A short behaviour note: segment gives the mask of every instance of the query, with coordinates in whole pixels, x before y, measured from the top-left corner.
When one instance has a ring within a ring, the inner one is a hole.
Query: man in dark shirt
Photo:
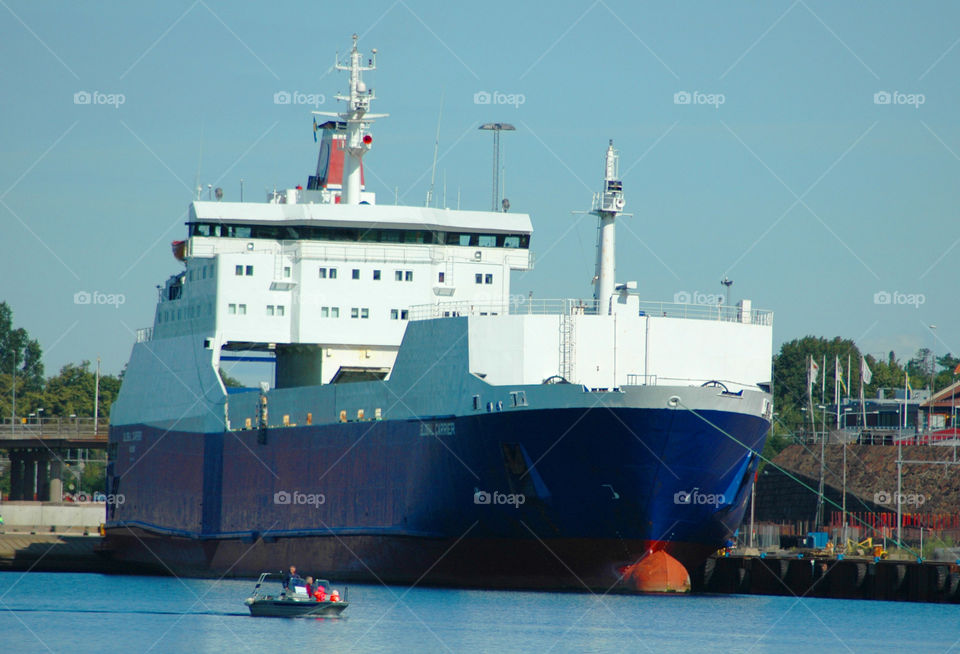
[[[286,574],[282,583],[283,591],[284,596],[287,592],[291,592],[291,586],[295,584],[295,580],[299,580],[299,576],[296,570],[296,566],[291,565],[289,568],[289,572]],[[293,584],[290,582],[294,582]]]

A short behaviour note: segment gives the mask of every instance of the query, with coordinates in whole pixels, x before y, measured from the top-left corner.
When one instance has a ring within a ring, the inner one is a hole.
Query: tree
[[[43,394],[46,415],[66,417],[73,415],[84,417],[93,417],[96,397],[96,374],[91,369],[90,361],[83,361],[79,364],[65,364],[58,375],[49,379]],[[119,391],[120,378],[110,375],[101,375],[99,393],[99,418],[109,417],[110,408]]]
[[[0,374],[0,387],[4,391],[0,398],[0,411],[5,416],[11,416],[14,382],[14,376],[16,381],[17,409],[18,416],[33,409],[30,403],[37,400],[36,394],[42,392],[44,382],[42,356],[42,350],[37,340],[31,339],[24,328],[13,328],[13,311],[6,302],[0,302]],[[21,398],[24,402],[23,407],[26,411],[21,410]]]

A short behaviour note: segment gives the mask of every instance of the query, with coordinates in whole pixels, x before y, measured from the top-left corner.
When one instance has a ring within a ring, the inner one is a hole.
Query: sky
[[[600,184],[608,139],[619,149],[628,213],[617,221],[617,279],[637,281],[641,299],[712,301],[725,275],[734,281],[730,296],[773,311],[775,345],[809,334],[853,338],[864,352],[908,358],[918,347],[960,353],[960,310],[949,271],[960,256],[958,107],[960,103],[960,6],[955,3],[835,3],[822,0],[664,3],[609,0],[455,3],[407,0],[343,3],[182,1],[156,3],[0,1],[0,274],[5,281],[0,297],[44,350],[48,376],[69,362],[102,358],[104,372],[118,373],[129,356],[137,328],[151,325],[157,285],[179,270],[169,243],[185,235],[184,219],[197,183],[223,188],[227,200],[258,200],[269,190],[303,184],[317,163],[310,111],[336,111],[346,76],[330,69],[336,52],[347,52],[352,32],[360,35],[360,50],[378,49],[378,70],[364,78],[377,94],[374,146],[365,159],[367,186],[384,203],[424,203],[440,116],[437,197],[453,208],[488,209],[491,195],[491,136],[476,129],[482,122],[510,121],[518,130],[503,136],[503,183],[513,211],[531,214],[535,269],[513,274],[511,291],[543,298],[591,296],[597,218],[584,214]]]

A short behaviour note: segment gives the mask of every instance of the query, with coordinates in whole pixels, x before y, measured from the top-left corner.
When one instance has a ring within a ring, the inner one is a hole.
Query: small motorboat
[[[301,580],[294,580],[290,588],[278,595],[272,595],[262,588],[264,582],[271,579],[283,579],[283,573],[266,572],[261,574],[251,596],[244,601],[250,610],[251,616],[260,617],[339,617],[349,604],[347,600],[347,588],[344,589],[344,595],[341,601],[337,591],[331,591],[330,581],[318,579],[313,583],[325,589],[325,595],[322,601],[307,594],[306,588]]]

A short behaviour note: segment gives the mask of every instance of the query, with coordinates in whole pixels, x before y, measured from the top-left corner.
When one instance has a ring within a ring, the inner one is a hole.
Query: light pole
[[[843,453],[842,476],[842,505],[843,527],[843,542],[845,547],[847,542],[847,524],[846,501],[846,479],[847,433],[846,429],[847,425],[847,418],[850,408],[844,408],[844,422],[843,439]]]
[[[496,122],[498,123],[485,123],[478,128],[481,130],[493,132],[493,178],[492,201],[492,211],[501,211],[500,184],[500,135],[501,131],[515,131],[516,129],[512,124]]]
[[[822,426],[823,430],[820,439],[821,445],[820,468],[818,491],[818,498],[816,522],[816,526],[822,525],[823,519],[823,496],[824,492],[825,452],[825,443],[826,439],[825,426],[825,405],[818,405],[818,408],[822,410]]]
[[[935,392],[935,383],[936,365],[935,352],[936,336],[935,331],[938,327],[934,324],[930,324],[929,328],[931,332],[932,339],[930,355],[931,359],[930,400],[929,398],[927,429],[928,433],[933,432],[933,420],[935,405],[933,399]]]

